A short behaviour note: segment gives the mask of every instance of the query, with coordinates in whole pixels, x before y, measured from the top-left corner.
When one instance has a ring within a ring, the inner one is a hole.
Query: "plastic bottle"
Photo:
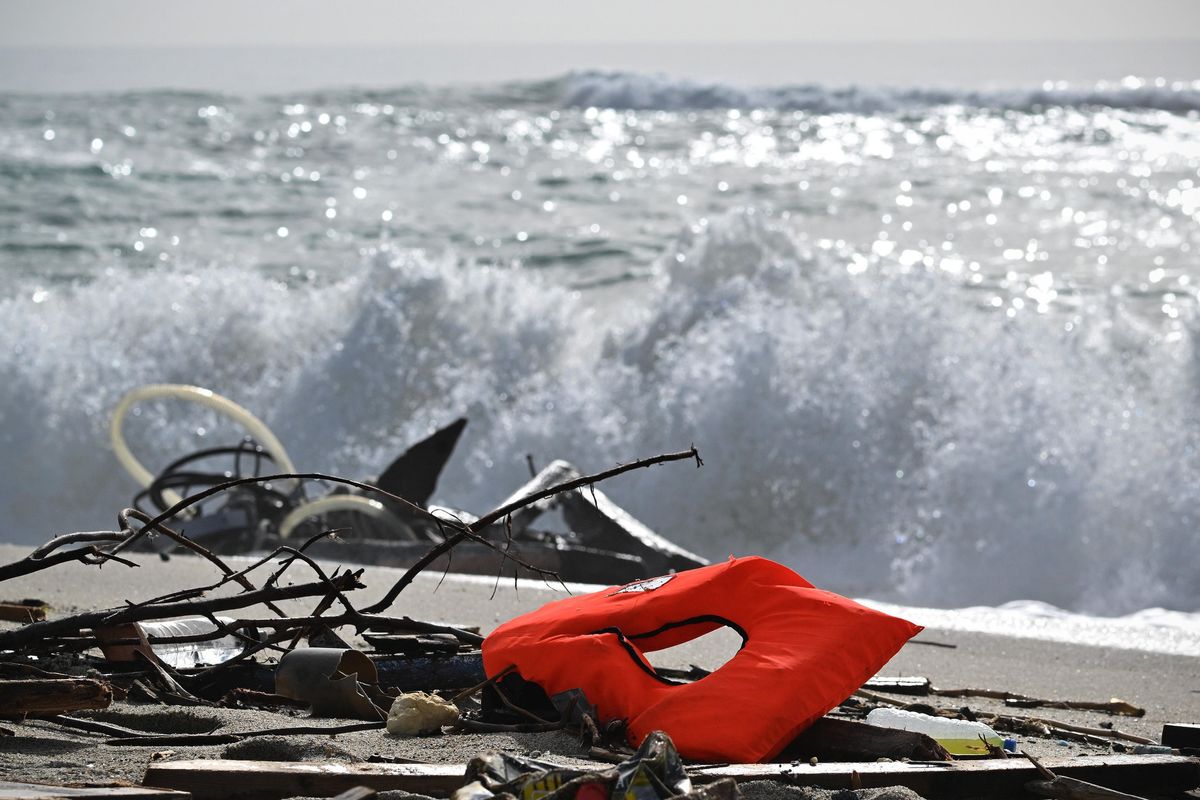
[[[177,669],[191,668],[201,665],[216,665],[239,655],[246,647],[245,642],[229,634],[200,642],[180,643],[150,643],[154,653],[166,663]],[[176,637],[193,636],[208,633],[217,634],[217,629],[209,619],[202,617],[188,617],[176,619],[138,623],[142,631],[147,637]],[[230,618],[217,617],[224,625],[233,622]]]
[[[999,748],[1003,747],[1003,739],[985,723],[936,717],[920,713],[888,708],[878,708],[867,714],[866,723],[876,726],[904,730],[924,734],[934,739],[953,755],[970,755],[985,756],[989,754],[987,744]],[[987,743],[981,741],[981,735]]]

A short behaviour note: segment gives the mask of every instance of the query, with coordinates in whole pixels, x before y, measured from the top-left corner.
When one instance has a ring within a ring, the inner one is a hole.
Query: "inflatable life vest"
[[[578,688],[603,722],[625,719],[628,739],[636,747],[652,730],[665,730],[684,757],[709,761],[756,762],[775,756],[801,731],[853,693],[922,628],[815,587],[789,568],[760,557],[748,557],[553,602],[500,626],[482,644],[485,672],[492,677],[514,666],[524,679],[538,684],[550,697]],[[726,625],[743,636],[742,649],[720,669],[693,683],[678,685],[658,675],[642,653],[668,648],[701,636]]]

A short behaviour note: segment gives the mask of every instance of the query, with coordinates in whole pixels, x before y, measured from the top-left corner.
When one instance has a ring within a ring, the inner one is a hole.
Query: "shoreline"
[[[1029,716],[1093,727],[1109,721],[1122,731],[1158,741],[1164,723],[1200,721],[1200,660],[1195,657],[1054,642],[932,627],[910,642],[878,673],[882,676],[924,676],[936,687],[1003,690],[1052,700],[1105,701],[1117,697],[1146,709],[1143,717],[1112,717],[1092,711],[1005,709],[1003,701],[980,698],[898,698],[950,709],[968,706],[978,714],[1000,713]],[[444,763],[461,763],[485,749],[505,749],[524,754],[537,753],[570,763],[584,763],[574,737],[562,732],[531,734],[457,734],[406,739],[371,731],[336,736],[294,736],[281,740],[249,739],[235,745],[172,748],[171,759],[271,756],[279,760],[364,760],[374,755]],[[35,597],[49,602],[52,615],[113,606],[209,581],[216,569],[194,556],[172,556],[168,561],[138,553],[136,571],[114,563],[102,569],[71,563],[0,584],[0,600]],[[49,782],[122,780],[138,781],[159,748],[97,745],[104,739],[34,721],[12,726],[17,735],[0,739],[0,771],[15,779]],[[386,613],[428,621],[479,626],[482,632],[564,594],[527,582],[495,581],[475,576],[421,574]],[[305,724],[301,716],[288,723],[272,712],[209,708],[186,708],[120,703],[87,716],[133,727],[172,731],[212,729],[230,732]],[[716,668],[734,649],[718,633],[663,654],[656,666]],[[1107,750],[1090,745],[1020,737],[1022,750],[1040,757],[1103,754]],[[368,588],[353,593],[356,606],[380,597],[403,571],[369,566],[362,577]],[[27,553],[29,548],[0,544],[0,562],[7,563]],[[305,601],[293,601],[298,613]]]

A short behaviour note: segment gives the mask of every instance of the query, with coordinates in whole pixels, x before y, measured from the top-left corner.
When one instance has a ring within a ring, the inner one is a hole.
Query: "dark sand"
[[[881,675],[923,675],[940,688],[970,687],[1005,690],[1050,699],[1104,701],[1116,696],[1147,709],[1143,718],[1111,717],[1099,713],[1041,709],[1009,712],[1096,727],[1105,720],[1128,732],[1158,739],[1164,722],[1200,720],[1200,658],[930,629],[916,639],[956,645],[953,649],[911,642],[881,671]],[[295,737],[273,741],[249,741],[230,747],[175,747],[167,758],[225,757],[272,753],[272,757],[361,759],[377,754],[443,762],[463,762],[482,749],[503,748],[572,760],[579,752],[573,738],[564,734],[477,734],[403,739],[374,731],[330,737]],[[141,555],[138,570],[113,564],[100,569],[71,564],[0,584],[0,600],[36,597],[49,602],[55,615],[117,605],[216,580],[217,570],[199,559],[180,556],[165,562]],[[17,735],[0,739],[0,775],[9,780],[72,781],[139,780],[156,749],[105,746],[104,737],[68,732],[43,722],[12,725]],[[423,575],[401,595],[389,613],[427,620],[478,625],[486,632],[503,621],[563,595],[540,585],[457,576]],[[118,705],[94,716],[131,727],[164,732],[214,730],[223,732],[305,724],[303,716],[292,720],[267,712]],[[655,660],[661,666],[717,666],[734,651],[734,637],[713,635]],[[1106,752],[1102,747],[1021,737],[1022,747],[1038,756]],[[395,569],[369,568],[363,578],[369,588],[350,595],[361,606],[381,595],[401,573]],[[997,700],[930,698],[931,705],[987,712],[1003,708]],[[19,559],[30,549],[0,544],[0,564]],[[295,601],[288,610],[301,615],[312,605],[312,601]],[[303,568],[297,567],[294,582],[308,581]]]

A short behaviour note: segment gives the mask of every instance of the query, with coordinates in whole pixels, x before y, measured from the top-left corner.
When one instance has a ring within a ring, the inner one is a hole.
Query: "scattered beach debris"
[[[960,756],[988,755],[991,747],[1001,748],[1004,740],[987,725],[981,722],[961,719],[951,719],[891,708],[876,708],[867,714],[866,721],[868,725],[897,729],[926,735],[933,739],[951,755]]]
[[[448,798],[467,785],[460,798],[500,796],[478,778],[481,764],[418,764],[315,762],[299,763],[206,759],[150,763],[144,781],[148,785],[191,792],[197,800],[239,800],[253,798],[282,798],[296,795],[329,796],[359,786]],[[884,762],[688,765],[685,773],[696,791],[721,783],[726,787],[769,780],[778,784],[840,790],[906,787],[924,798],[1021,798],[1030,781],[1045,780],[1045,773],[1023,758],[941,762]],[[1041,759],[1041,766],[1055,775],[1089,783],[1117,792],[1136,792],[1150,796],[1173,795],[1200,785],[1200,762],[1180,756],[1109,755]],[[576,793],[589,783],[605,783],[612,771],[581,769],[538,759],[531,770],[508,778],[532,790],[515,797],[581,797]],[[535,776],[557,772],[548,784],[539,787]],[[568,790],[562,795],[553,794],[556,788]],[[494,763],[486,753],[482,764]],[[497,779],[513,774],[505,770]]]
[[[247,553],[305,539],[331,528],[345,531],[337,542],[323,536],[308,547],[308,554],[387,566],[410,567],[443,538],[444,519],[467,524],[477,519],[467,511],[430,505],[440,475],[468,422],[461,417],[407,449],[372,482],[343,481],[325,494],[313,495],[313,483],[284,474],[271,481],[248,481],[179,512],[181,531],[218,554]],[[189,493],[240,478],[261,478],[272,467],[282,474],[298,472],[277,436],[247,409],[205,388],[159,383],[132,390],[116,405],[109,434],[119,462],[142,487],[132,504],[137,511],[148,516],[161,514]],[[476,540],[459,543],[452,557],[455,572],[493,574],[496,570],[495,545],[503,546],[511,555],[568,581],[612,584],[708,564],[706,560],[656,534],[597,489],[593,480],[583,490],[553,491],[478,530]],[[124,418],[137,403],[163,399],[182,400],[207,407],[244,427],[250,437],[227,447],[208,447],[175,460],[155,476],[132,454],[124,435]],[[576,467],[557,459],[500,504],[504,505],[583,477]],[[567,532],[537,531],[531,524],[551,510],[560,510]],[[448,558],[434,562],[433,568],[449,567]]]
[[[927,678],[868,678],[891,653],[877,654],[810,714],[779,694],[781,680],[743,690],[781,707],[791,724],[804,715],[807,730],[789,735],[773,764],[688,765],[689,790],[671,765],[683,765],[666,733],[628,728],[634,714],[601,719],[585,694],[556,692],[552,699],[536,684],[504,666],[484,672],[486,642],[477,629],[395,615],[389,611],[415,576],[461,546],[479,547],[497,564],[555,581],[555,571],[526,559],[511,543],[554,501],[569,523],[604,545],[630,534],[640,563],[659,565],[659,578],[635,580],[601,594],[603,604],[670,596],[707,570],[730,570],[730,563],[687,571],[690,555],[628,519],[592,484],[635,469],[700,457],[694,449],[643,459],[587,476],[557,461],[490,514],[458,519],[363,483],[316,473],[253,474],[213,483],[153,514],[123,509],[118,530],[64,534],[0,569],[0,582],[69,563],[137,567],[128,555],[152,537],[207,561],[219,574],[213,581],[113,607],[52,615],[39,600],[16,604],[35,610],[0,627],[0,716],[18,723],[0,734],[21,738],[25,720],[122,748],[147,748],[145,784],[189,791],[199,800],[373,793],[388,788],[443,797],[460,790],[464,800],[505,794],[503,785],[464,764],[358,763],[330,737],[384,733],[391,718],[414,717],[406,732],[483,731],[539,734],[565,730],[579,739],[578,752],[563,754],[591,766],[556,764],[544,758],[545,770],[570,769],[553,789],[530,791],[529,800],[553,792],[556,800],[655,800],[678,795],[698,800],[733,800],[742,783],[759,781],[852,790],[904,785],[926,797],[1007,797],[1024,790],[1059,791],[1074,779],[1121,791],[1162,794],[1200,787],[1200,761],[1176,753],[1120,754],[1128,747],[1188,747],[1197,726],[1167,726],[1162,745],[1105,723],[1092,727],[1056,720],[927,705],[939,698],[977,698],[999,704],[1137,717],[1142,709],[1122,700],[1062,702],[985,689],[938,690]],[[353,602],[364,585],[361,569],[325,570],[312,554],[334,531],[315,528],[234,566],[188,534],[189,509],[241,487],[313,480],[380,496],[439,532],[401,577],[368,606]],[[985,735],[979,760],[956,758],[930,735],[872,725],[869,713],[883,706],[920,710],[938,720],[977,720],[1004,735],[1068,740],[1100,748],[1103,755],[1042,760],[1051,777],[1021,759],[1004,759],[998,735]],[[639,653],[690,639],[730,620],[703,618],[678,627],[664,624],[683,619],[673,607],[664,621],[624,620],[603,609],[607,626],[641,633],[591,637],[631,643],[624,663],[641,671]],[[720,685],[721,670],[647,668],[655,683],[683,693]],[[216,705],[288,717],[287,724],[221,728],[194,713]],[[415,447],[401,457],[436,464],[458,435],[452,429]],[[98,788],[96,796],[163,798],[178,796],[145,787]],[[292,720],[299,711],[362,717],[349,725]],[[178,760],[178,752],[216,745],[225,758]],[[753,639],[764,636],[752,614],[734,624]],[[714,737],[734,738],[726,718],[710,720]],[[163,718],[117,712],[149,704]],[[287,614],[282,603],[307,599],[302,614]],[[590,654],[571,663],[580,675],[594,666]],[[395,489],[405,479],[397,472],[388,479]],[[628,738],[642,744],[639,755],[630,750]]]
[[[308,703],[314,716],[379,720],[387,717],[387,708],[391,706],[393,698],[380,688],[377,670],[370,658],[353,649],[309,647],[291,650],[281,658],[275,672],[276,695]]]
[[[625,798],[632,800],[661,800],[689,796],[693,790],[693,785],[671,740],[665,733],[657,732],[647,738],[635,753],[613,767],[599,770],[585,769],[499,752],[486,752],[467,763],[464,785],[455,791],[453,797],[458,800],[511,796],[529,798],[550,794],[562,800],[605,800]],[[731,791],[721,796],[734,797],[739,796],[732,782],[724,781]]]
[[[945,689],[933,686],[929,679],[921,676],[889,677],[876,676],[866,682],[863,688],[872,691],[919,696],[935,696],[956,698],[967,697],[981,697],[1002,700],[1007,706],[1023,708],[1051,708],[1077,710],[1093,710],[1115,715],[1139,717],[1146,715],[1144,709],[1116,697],[1106,702],[1086,701],[1065,701],[1035,698],[1009,691],[977,688]]]
[[[386,726],[388,732],[394,735],[411,736],[437,731],[456,722],[459,717],[459,709],[452,703],[434,694],[426,692],[408,692],[400,695],[394,700],[388,714]]]

